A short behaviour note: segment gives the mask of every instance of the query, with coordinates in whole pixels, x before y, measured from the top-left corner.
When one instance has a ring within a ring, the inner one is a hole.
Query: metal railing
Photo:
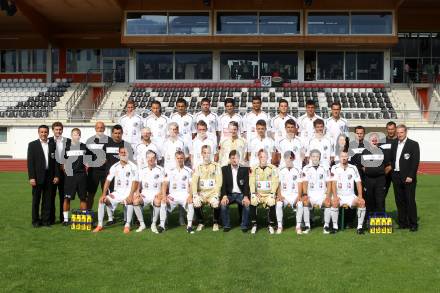
[[[65,110],[68,115],[70,115],[78,101],[87,93],[87,90],[88,86],[86,82],[80,82],[73,92],[71,96],[68,100],[65,105]]]

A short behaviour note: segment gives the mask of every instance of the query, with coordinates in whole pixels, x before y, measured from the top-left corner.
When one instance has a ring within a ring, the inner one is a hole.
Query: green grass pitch
[[[96,235],[88,232],[75,232],[58,224],[51,228],[34,229],[31,225],[31,192],[25,173],[0,173],[0,292],[7,292],[171,292],[374,292],[440,292],[440,281],[439,176],[419,176],[417,199],[420,222],[419,232],[397,231],[391,235],[356,235],[354,228],[332,235],[322,235],[322,228],[315,228],[310,235],[295,235],[292,225],[294,220],[293,215],[288,215],[289,226],[282,235],[269,235],[263,228],[256,235],[244,234],[236,227],[230,233],[214,232],[210,229],[188,236],[183,227],[179,227],[176,213],[170,219],[170,229],[158,236],[150,232],[122,234],[122,222]],[[387,199],[387,211],[395,212],[394,197],[392,191]],[[232,221],[237,226],[237,216]],[[231,214],[235,217],[236,211],[232,210]],[[77,208],[77,200],[73,206]]]

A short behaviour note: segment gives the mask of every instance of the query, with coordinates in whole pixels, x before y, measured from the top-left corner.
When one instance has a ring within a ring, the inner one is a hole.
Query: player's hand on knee
[[[246,196],[245,196],[242,201],[242,204],[246,207],[248,207],[250,205],[250,201],[248,197]]]
[[[223,196],[221,201],[221,205],[228,205],[229,201],[227,196]]]
[[[106,197],[107,196],[103,195],[99,198],[99,203],[105,203],[106,199]]]
[[[193,203],[193,199],[192,196],[188,196],[186,201],[188,204],[192,204]]]

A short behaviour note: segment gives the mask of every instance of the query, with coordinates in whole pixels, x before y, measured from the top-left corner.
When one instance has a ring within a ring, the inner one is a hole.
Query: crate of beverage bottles
[[[91,210],[73,210],[71,216],[71,230],[78,231],[90,231],[92,230],[93,218],[93,211]]]
[[[370,234],[391,234],[393,231],[392,219],[391,216],[390,216],[385,213],[373,213],[369,218],[369,230]]]

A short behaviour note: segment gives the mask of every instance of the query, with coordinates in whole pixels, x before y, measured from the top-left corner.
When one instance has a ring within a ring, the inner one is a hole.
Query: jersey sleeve
[[[108,181],[112,181],[114,179],[115,175],[115,169],[114,164],[110,169],[106,179]]]
[[[279,180],[278,169],[275,167],[273,167],[272,170],[272,184],[271,193],[275,194],[277,191],[279,184]]]
[[[353,169],[354,175],[353,173],[354,177],[355,178],[353,178],[355,182],[361,182],[361,180],[359,172],[357,168],[355,166]]]

